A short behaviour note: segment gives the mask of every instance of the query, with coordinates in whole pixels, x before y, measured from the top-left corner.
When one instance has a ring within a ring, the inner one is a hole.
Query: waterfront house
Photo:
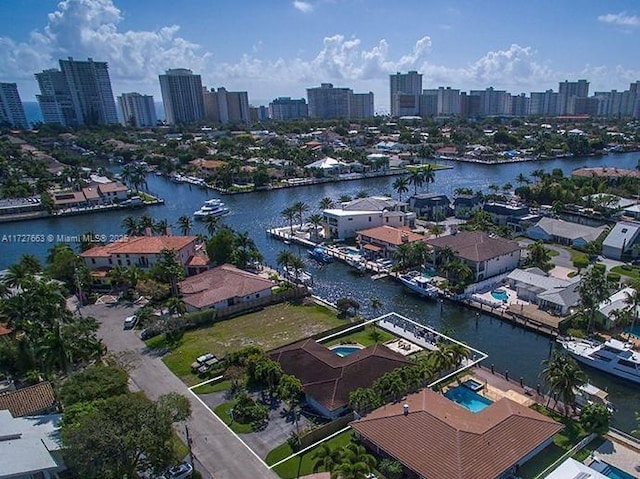
[[[402,203],[387,197],[369,197],[356,199],[347,203],[343,203],[340,208],[327,209],[323,211],[325,234],[325,238],[334,240],[351,238],[355,237],[357,231],[384,225],[399,228],[407,227],[412,228],[415,222],[415,213],[405,211],[407,203]]]
[[[524,205],[515,205],[497,202],[488,202],[483,205],[483,210],[491,216],[493,222],[498,225],[504,225],[517,224],[519,218],[526,217],[529,213],[529,208]]]
[[[409,198],[409,206],[417,215],[431,221],[443,220],[451,214],[450,200],[446,195],[437,193],[420,193]]]
[[[386,405],[351,423],[354,430],[367,447],[381,457],[387,457],[399,461],[405,468],[406,477],[417,478],[450,478],[483,479],[506,477],[551,444],[553,436],[562,429],[562,425],[543,415],[508,398],[500,399],[479,412],[474,412],[429,389],[424,389],[417,393],[411,394],[401,401]]]
[[[471,217],[474,213],[482,208],[482,195],[478,194],[470,195],[465,195],[463,194],[454,196],[453,205],[454,215],[456,218],[467,219]]]
[[[334,419],[348,411],[349,393],[359,388],[370,387],[374,381],[384,374],[397,368],[414,364],[401,354],[393,351],[382,344],[375,344],[342,357],[336,353],[312,339],[305,339],[270,352],[270,356],[279,363],[285,373],[297,377],[302,383],[307,404],[324,417]]]
[[[628,221],[620,221],[614,226],[604,240],[602,246],[602,255],[607,258],[621,260],[624,255],[632,253],[633,247],[639,240],[640,228],[640,222]]]
[[[152,268],[162,257],[162,250],[170,250],[174,252],[177,260],[185,268],[189,260],[196,253],[196,236],[134,236],[124,238],[106,245],[96,246],[85,251],[80,254],[85,266],[91,270],[108,270],[117,265],[125,267],[133,265],[143,269]]]
[[[103,203],[111,203],[123,201],[127,199],[129,189],[125,185],[121,183],[116,181],[117,182],[102,183],[97,185]]]
[[[606,226],[594,227],[584,225],[558,219],[545,217],[539,220],[535,225],[528,228],[526,232],[528,237],[535,240],[539,240],[577,247],[583,247],[588,243],[597,240],[600,236],[606,230]]]
[[[272,293],[272,288],[276,286],[275,282],[252,273],[237,268],[229,264],[224,264],[202,273],[189,277],[178,284],[179,291],[189,312],[205,309],[223,310],[229,307],[245,303],[251,304],[260,299],[270,297]]]
[[[61,419],[61,414],[21,417],[14,418],[8,410],[0,410],[0,458],[0,478],[23,478],[56,479],[63,477],[59,474],[66,469],[61,452],[62,444],[60,435]]]
[[[477,231],[461,231],[456,234],[429,239],[425,242],[433,247],[435,252],[434,259],[437,260],[438,252],[447,247],[451,249],[459,259],[468,265],[474,273],[474,283],[491,277],[514,270],[519,265],[521,249],[517,242],[499,237],[492,236],[486,233]]]
[[[420,241],[426,241],[424,236],[413,232],[409,229],[403,228],[398,228],[384,225],[378,227],[357,231],[356,242],[360,249],[364,250],[368,258],[372,259],[383,258],[391,258],[394,252],[403,244],[409,244]]]
[[[621,290],[616,292],[598,306],[597,321],[603,328],[608,330],[614,328],[616,325],[617,319],[616,315],[621,311],[630,307],[628,300],[634,293],[634,289],[631,287],[626,287]],[[640,308],[636,308],[636,311],[632,313],[637,316],[640,315]]]
[[[535,304],[541,309],[560,316],[566,316],[571,312],[571,308],[577,307],[581,299],[578,291],[580,276],[568,279],[564,279],[551,276],[538,268],[530,268],[523,270],[518,268],[507,275],[508,286],[516,292],[519,299]]]
[[[329,176],[338,174],[348,170],[349,168],[347,164],[343,162],[330,157],[326,157],[316,161],[309,164],[305,166],[305,169],[310,170],[314,170],[321,171],[323,175]]]

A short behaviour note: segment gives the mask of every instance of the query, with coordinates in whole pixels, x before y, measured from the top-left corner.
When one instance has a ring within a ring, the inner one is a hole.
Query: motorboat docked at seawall
[[[399,275],[398,278],[404,285],[412,291],[428,298],[437,298],[439,290],[431,283],[431,279],[424,276],[419,271],[413,271],[402,275]]]
[[[225,207],[223,202],[218,199],[210,199],[212,200],[207,200],[201,208],[193,213],[194,217],[197,219],[201,219],[208,216],[222,216],[229,213],[229,209]]]
[[[593,404],[605,406],[612,414],[616,410],[613,404],[608,399],[608,393],[601,389],[590,383],[586,383],[574,389],[575,395],[575,401],[578,407],[581,408]]]
[[[292,282],[299,283],[309,286],[313,284],[313,278],[311,274],[306,271],[302,269],[296,269],[290,266],[284,266],[284,277],[288,280]]]
[[[614,339],[610,339],[603,343],[585,339],[559,338],[558,341],[569,354],[578,361],[594,368],[631,381],[636,383],[640,383],[640,354],[634,351],[631,344]]]
[[[320,262],[326,263],[333,262],[334,258],[321,246],[317,246],[313,249],[308,251],[308,255],[313,259]]]

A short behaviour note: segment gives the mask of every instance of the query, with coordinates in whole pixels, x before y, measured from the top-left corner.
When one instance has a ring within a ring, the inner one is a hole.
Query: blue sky
[[[640,80],[640,3],[633,0],[580,0],[493,1],[471,0],[409,0],[397,2],[386,0],[214,0],[64,0],[3,0],[0,4],[0,81],[17,82],[23,101],[34,101],[38,88],[32,73],[57,66],[57,60],[69,56],[109,61],[114,95],[130,90],[154,95],[160,101],[157,75],[169,68],[186,67],[202,75],[204,85],[248,91],[251,103],[263,104],[278,96],[304,97],[306,88],[328,82],[353,88],[357,92],[374,91],[377,111],[388,110],[388,75],[397,71],[419,70],[423,75],[423,88],[449,86],[466,90],[492,86],[515,93],[556,89],[559,81],[586,78],[591,82],[591,90],[627,89],[630,82]]]

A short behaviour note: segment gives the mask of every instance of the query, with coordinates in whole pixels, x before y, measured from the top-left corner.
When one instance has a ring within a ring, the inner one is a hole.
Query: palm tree
[[[184,236],[188,236],[193,226],[193,223],[190,217],[186,215],[183,215],[178,218],[178,225],[182,235]]]
[[[213,215],[207,215],[209,216],[205,216],[202,220],[203,225],[204,225],[207,232],[210,236],[213,236],[219,224],[219,217],[217,217]]]
[[[23,288],[33,279],[33,275],[30,271],[28,267],[22,263],[16,263],[11,265],[10,265],[6,272],[2,278],[2,283],[8,287],[13,288]]]
[[[19,263],[25,267],[31,274],[35,274],[42,271],[42,266],[40,261],[35,255],[31,254],[24,254],[19,258]]]
[[[565,408],[566,415],[575,402],[576,389],[587,382],[587,376],[570,356],[555,351],[550,358],[543,361],[544,368],[540,374],[543,380],[549,388],[551,395],[556,398],[556,404],[559,397],[561,398]]]
[[[361,190],[357,192],[356,197],[357,198],[359,199],[368,197],[369,195],[369,193],[365,190]]]
[[[278,254],[276,258],[276,263],[281,266],[286,267],[287,267],[291,264],[294,254],[288,250],[281,250]]]
[[[418,187],[422,187],[425,182],[425,177],[423,172],[421,168],[415,168],[410,171],[409,181],[414,187],[414,195],[418,195],[417,194]]]
[[[349,407],[362,416],[384,404],[384,401],[380,395],[375,392],[372,388],[359,388],[349,393]]]
[[[331,198],[327,197],[324,197],[320,200],[319,205],[319,209],[321,210],[330,209],[334,206],[334,202]]]
[[[519,173],[515,179],[516,182],[521,186],[525,184],[530,184],[530,182],[529,178],[522,173]]]
[[[177,296],[173,296],[168,298],[165,304],[170,314],[174,314],[180,317],[187,311],[186,304],[182,298]]]
[[[328,472],[334,469],[342,460],[342,452],[339,448],[334,449],[325,442],[318,447],[311,457],[314,462],[313,471],[317,473],[321,469]]]
[[[368,454],[364,446],[354,443],[349,443],[344,449],[341,463],[331,471],[331,478],[350,479],[359,479],[364,478],[373,471],[377,463],[375,457],[370,454]]]
[[[401,203],[402,199],[402,194],[407,192],[409,191],[408,187],[409,181],[406,177],[399,177],[393,182],[392,187],[399,195],[399,200]]]
[[[164,219],[157,221],[152,227],[152,231],[157,234],[162,236],[167,234],[168,226],[168,221],[165,219]]]
[[[630,328],[629,337],[631,337],[631,333],[634,331],[635,325],[638,319],[638,310],[640,307],[640,285],[637,281],[632,283],[632,291],[627,293],[626,292],[625,303],[629,306],[626,308],[630,310],[632,319]]]
[[[352,197],[350,195],[344,194],[340,196],[338,200],[339,203],[347,203],[351,201],[352,201]]]
[[[435,181],[435,174],[436,170],[434,169],[432,164],[427,164],[423,169],[423,175],[424,181],[427,187],[427,191],[428,191],[430,183],[434,183]]]
[[[126,216],[122,221],[122,225],[125,230],[125,234],[129,236],[139,236],[141,233],[141,226],[135,218],[131,216]]]
[[[153,217],[152,217],[148,214],[144,214],[140,219],[140,227],[142,234],[147,234],[154,231],[154,222]]]
[[[313,228],[313,235],[317,244],[319,237],[318,227],[323,225],[324,223],[324,218],[323,216],[318,214],[314,214],[307,218],[307,222],[311,224]]]
[[[538,180],[542,179],[545,175],[544,169],[536,169],[530,173],[530,176]]]
[[[301,201],[297,201],[291,208],[297,214],[300,224],[299,222],[300,228],[303,224],[303,219],[304,215],[308,210],[309,212],[309,206],[305,203]]]
[[[290,228],[290,233],[292,236],[293,232],[293,222],[297,216],[297,212],[292,208],[294,207],[288,207],[281,211],[281,215],[286,219],[288,220]]]

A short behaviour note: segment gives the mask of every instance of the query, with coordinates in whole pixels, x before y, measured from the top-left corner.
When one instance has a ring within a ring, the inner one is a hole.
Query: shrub
[[[608,281],[615,283],[619,283],[621,276],[619,273],[611,272],[609,272],[606,277]]]
[[[602,273],[604,273],[606,270],[606,265],[602,263],[597,263],[594,265],[594,269]]]
[[[238,422],[243,424],[254,423],[262,423],[268,418],[269,410],[267,406],[260,404],[253,400],[249,394],[245,392],[242,392],[237,395],[237,401],[233,408],[233,419]]]

